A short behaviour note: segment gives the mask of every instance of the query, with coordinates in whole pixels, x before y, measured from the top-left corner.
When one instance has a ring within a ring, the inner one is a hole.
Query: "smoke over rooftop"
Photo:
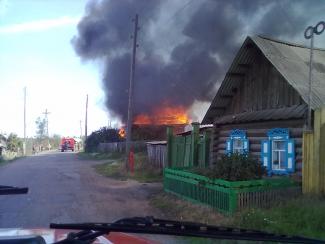
[[[324,10],[324,4],[321,0],[313,2],[312,6],[308,1],[256,0],[232,0],[228,1],[216,0],[189,1],[135,0],[98,0],[89,2],[86,7],[84,16],[78,25],[78,34],[71,40],[76,52],[84,61],[99,60],[104,64],[102,79],[106,97],[106,106],[110,112],[119,117],[122,121],[126,121],[127,111],[127,101],[130,65],[131,59],[131,41],[130,36],[133,29],[132,19],[138,12],[140,29],[139,34],[136,67],[134,98],[134,114],[151,113],[159,106],[164,105],[180,106],[188,108],[196,101],[210,101],[215,94],[216,90],[237,50],[246,36],[250,34],[261,34],[292,41],[298,40],[302,41],[303,32],[307,25],[318,20]]]

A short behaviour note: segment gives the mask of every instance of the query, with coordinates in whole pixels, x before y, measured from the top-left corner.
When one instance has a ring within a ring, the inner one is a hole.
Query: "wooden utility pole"
[[[47,111],[49,110],[46,109],[44,113],[43,111],[44,117],[45,115],[46,127],[46,132],[48,143],[48,148],[50,151],[50,146],[49,135],[49,131],[48,127],[49,129],[48,124],[48,115],[51,113]]]
[[[133,87],[135,72],[135,61],[136,57],[137,39],[137,33],[139,29],[138,26],[138,14],[135,15],[134,24],[134,32],[132,38],[133,38],[133,42],[131,66],[130,77],[128,95],[128,118],[127,122],[126,141],[126,168],[128,169],[130,149],[131,145],[131,140],[132,140],[131,136],[132,132],[133,112]]]
[[[87,131],[88,117],[88,95],[87,93],[86,100],[86,106],[85,121],[85,141],[87,138],[87,134],[88,136]]]
[[[24,87],[24,137],[23,150],[23,154],[25,157],[26,153],[26,144],[27,146],[26,139],[26,87]]]
[[[82,141],[82,120],[80,120],[80,138]]]

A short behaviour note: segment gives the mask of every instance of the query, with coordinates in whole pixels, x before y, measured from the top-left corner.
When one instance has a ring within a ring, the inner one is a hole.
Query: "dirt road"
[[[47,154],[33,156],[20,159],[6,165],[0,167],[0,185],[8,185],[29,187],[29,193],[26,195],[18,195],[0,196],[0,228],[17,227],[48,227],[50,222],[108,222],[116,220],[120,218],[135,216],[160,215],[148,205],[147,199],[149,195],[160,190],[161,184],[143,184],[132,181],[118,181],[101,176],[96,173],[92,167],[95,164],[100,162],[79,159],[76,153],[64,153],[56,152]]]

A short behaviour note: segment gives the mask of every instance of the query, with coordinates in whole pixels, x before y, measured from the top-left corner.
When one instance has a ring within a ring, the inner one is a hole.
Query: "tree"
[[[50,144],[52,147],[53,148],[59,148],[59,147],[61,140],[61,136],[56,134],[53,135],[53,136],[49,138]]]
[[[46,122],[45,118],[41,119],[39,116],[35,122],[37,127],[36,133],[37,137],[37,138],[41,140],[45,138],[46,137],[45,132],[46,134],[45,128],[46,130]]]
[[[8,138],[7,141],[7,150],[14,152],[18,152],[22,149],[23,145],[23,141],[16,135],[17,134],[11,133]]]
[[[103,127],[98,130],[93,132],[92,134],[87,137],[85,144],[85,151],[88,152],[94,152],[96,151],[99,144],[99,143],[110,142],[117,142],[121,141],[121,139],[118,133],[118,130],[116,129],[110,129],[106,127]]]

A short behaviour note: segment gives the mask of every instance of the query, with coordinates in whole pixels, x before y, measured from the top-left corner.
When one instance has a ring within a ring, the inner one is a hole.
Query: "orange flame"
[[[121,138],[125,138],[126,134],[125,127],[124,129],[123,127],[119,129],[118,133]]]
[[[184,107],[180,106],[170,107],[172,106],[163,106],[165,107],[158,108],[154,110],[152,115],[144,114],[137,115],[134,120],[134,124],[148,125],[151,124],[161,125],[178,124],[188,124],[190,121],[187,115],[186,109]]]

